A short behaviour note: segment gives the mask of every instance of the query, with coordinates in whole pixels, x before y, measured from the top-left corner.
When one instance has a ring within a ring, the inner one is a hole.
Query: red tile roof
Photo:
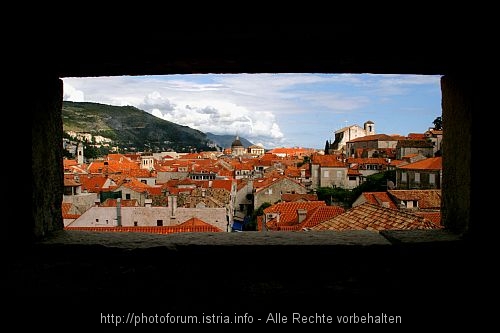
[[[391,198],[389,196],[387,192],[363,192],[362,195],[365,198],[366,202],[383,207],[383,202],[387,202],[389,207],[388,208],[394,209],[398,209],[398,208]]]
[[[81,185],[81,184],[73,179],[64,178],[64,186],[67,187],[77,187]]]
[[[177,227],[211,227],[212,225],[202,220],[195,217],[192,217],[192,218],[176,226]]]
[[[148,170],[144,169],[132,169],[128,171],[127,170],[127,175],[137,178],[150,178],[155,176]]]
[[[77,161],[72,159],[63,159],[63,167],[66,169],[72,166],[76,166],[77,165]]]
[[[187,154],[179,156],[179,159],[185,159],[183,160],[192,159],[203,159],[203,156],[201,154],[195,153],[189,153],[191,154]]]
[[[128,181],[123,183],[122,186],[130,189],[136,192],[141,193],[147,192],[149,186],[134,178],[130,178]]]
[[[285,154],[288,156],[298,156],[307,155],[313,152],[311,151],[313,150],[306,148],[296,148],[298,147],[292,148],[281,147],[279,148],[274,148],[267,153],[272,154]]]
[[[405,161],[401,160],[391,160],[391,161],[389,165],[393,166],[397,166],[403,163],[405,163]]]
[[[418,201],[418,209],[441,209],[441,189],[431,189],[429,190],[388,190],[388,194],[397,202],[414,200]]]
[[[122,154],[116,153],[114,154],[108,154],[106,160],[109,161],[117,161],[121,162],[124,161],[128,162],[132,162],[132,159]],[[134,154],[134,156],[138,156],[140,155]]]
[[[229,179],[228,180],[222,179],[217,179],[209,181],[205,180],[201,181],[197,181],[197,185],[200,187],[205,188],[215,188],[224,189],[228,191],[229,193],[230,191],[231,193],[233,180]]]
[[[423,217],[426,219],[439,226],[441,226],[441,212],[439,211],[417,211],[413,213],[415,214],[415,215]]]
[[[168,234],[182,232],[221,232],[220,229],[212,225],[200,226],[201,225],[193,226],[184,226],[178,225],[176,226],[149,226],[114,227],[74,227],[68,226],[63,229],[68,230],[90,231],[97,232],[134,232],[147,233],[164,234]]]
[[[418,140],[424,140],[426,139],[426,135],[423,133],[409,133],[408,136],[409,139]]]
[[[71,213],[72,207],[73,209],[73,204],[71,203],[63,202],[62,205],[62,215],[63,219],[76,219],[80,217],[81,215],[82,214],[77,214]]]
[[[100,192],[102,191],[107,179],[105,176],[101,175],[97,175],[95,176],[80,176],[80,181],[82,185],[82,190],[86,190],[89,192],[95,193]]]
[[[387,159],[376,157],[378,158],[371,157],[373,158],[348,158],[347,162],[350,164],[376,164],[387,165],[388,163]]]
[[[264,214],[273,213],[279,213],[279,225],[298,224],[298,217],[297,210],[302,209],[309,211],[319,206],[326,206],[326,203],[323,201],[297,201],[295,202],[283,202],[276,204],[264,209]]]
[[[440,227],[420,216],[401,211],[373,205],[368,202],[359,206],[354,207],[342,214],[327,221],[321,223],[316,226],[311,228],[311,230],[334,230],[338,231],[349,230],[370,230],[374,231],[385,230],[429,229],[439,229]]]
[[[403,166],[400,166],[399,169],[412,170],[442,170],[442,157],[435,157],[431,158],[428,158],[412,163],[407,164]]]
[[[349,141],[347,141],[351,143],[356,142],[377,141],[396,141],[394,138],[388,135],[384,134],[376,134],[374,135],[369,135],[361,137],[359,137]]]
[[[301,175],[301,171],[299,168],[291,166],[288,166],[284,171],[284,175],[290,177],[300,177]]]
[[[323,167],[347,167],[346,163],[340,161],[336,155],[313,155],[311,161],[312,164],[318,164]]]
[[[305,228],[310,228],[315,226],[320,223],[330,219],[339,215],[345,212],[344,208],[337,206],[320,206],[313,209],[310,213],[308,212],[306,219],[299,225],[300,229]]]
[[[347,174],[349,176],[357,176],[362,175],[362,173],[356,170],[358,169],[356,165],[354,168],[349,168]]]
[[[139,206],[139,205],[136,199],[122,199],[121,202],[121,207],[134,207]],[[100,207],[117,207],[117,199],[109,198],[100,204]]]
[[[433,148],[432,143],[431,143],[426,140],[407,139],[405,140],[399,140],[397,144],[396,148]]]

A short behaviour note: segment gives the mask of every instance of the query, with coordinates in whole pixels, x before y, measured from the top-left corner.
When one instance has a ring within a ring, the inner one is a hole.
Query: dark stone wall
[[[480,98],[474,87],[478,84],[474,78],[454,75],[446,75],[441,78],[442,100],[443,136],[443,173],[442,196],[442,219],[446,228],[457,233],[470,234],[473,230],[471,222],[472,207],[471,203],[472,195],[471,181],[472,171],[472,112],[478,113],[480,109],[478,102]]]
[[[199,73],[270,73],[305,72],[332,73],[442,74],[443,118],[445,131],[443,142],[443,222],[450,230],[460,233],[483,229],[478,220],[471,226],[471,165],[472,133],[471,114],[480,109],[480,95],[474,81],[466,75],[473,73],[487,72],[492,66],[484,46],[478,45],[478,40],[460,18],[447,23],[440,19],[422,26],[408,22],[406,17],[397,24],[392,19],[384,25],[377,16],[377,23],[357,33],[359,24],[328,23],[305,24],[264,25],[259,21],[246,26],[235,25],[209,25],[202,28],[179,26],[166,27],[162,20],[158,35],[138,34],[134,25],[132,33],[122,29],[113,30],[112,35],[101,30],[91,38],[94,43],[91,47],[82,47],[69,55],[61,50],[72,50],[74,45],[61,43],[62,40],[85,40],[89,38],[88,31],[71,31],[71,38],[62,38],[61,31],[42,37],[55,36],[59,38],[43,38],[54,42],[47,44],[45,57],[40,57],[27,64],[38,76],[31,108],[33,114],[32,137],[33,214],[31,222],[23,221],[8,227],[16,230],[8,233],[26,242],[42,238],[52,231],[63,228],[60,205],[63,178],[61,165],[62,125],[61,115],[62,87],[61,77],[80,76],[133,75]],[[482,61],[470,56],[463,49],[473,49]],[[125,49],[116,46],[136,44],[142,47]],[[153,44],[142,39],[149,35]],[[47,64],[46,58],[53,60]]]
[[[30,242],[42,238],[51,232],[62,229],[63,225],[61,206],[63,191],[62,139],[62,119],[61,114],[63,90],[63,81],[56,77],[46,76],[41,76],[33,86],[32,113],[32,220],[30,224],[20,219],[17,234],[18,238],[25,242]]]

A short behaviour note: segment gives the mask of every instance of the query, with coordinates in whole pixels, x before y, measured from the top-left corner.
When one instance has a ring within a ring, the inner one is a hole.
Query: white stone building
[[[365,122],[362,129],[359,125],[353,125],[342,128],[334,132],[334,141],[331,145],[331,149],[333,153],[345,153],[346,143],[357,138],[362,137],[369,135],[375,135],[375,126],[374,122],[370,121]]]
[[[189,208],[177,207],[177,198],[171,195],[168,199],[169,207],[142,207],[138,206],[134,207],[122,207],[119,205],[116,207],[102,207],[96,206],[92,207],[67,226],[74,227],[104,227],[121,226],[125,227],[142,226],[173,226],[181,224],[194,217],[199,219],[224,231],[231,230],[230,224],[226,214],[226,208]]]

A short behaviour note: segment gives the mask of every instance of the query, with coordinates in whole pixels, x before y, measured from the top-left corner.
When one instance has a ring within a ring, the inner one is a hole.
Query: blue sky
[[[161,118],[207,132],[218,134],[238,135],[266,148],[293,147],[324,148],[326,140],[331,140],[335,130],[350,125],[362,126],[366,120],[374,121],[377,134],[394,134],[423,133],[429,128],[436,117],[441,116],[440,75],[385,75],[363,74],[294,74],[206,74],[151,76],[132,76],[73,78],[64,78],[64,100],[93,102],[115,105],[132,105]]]

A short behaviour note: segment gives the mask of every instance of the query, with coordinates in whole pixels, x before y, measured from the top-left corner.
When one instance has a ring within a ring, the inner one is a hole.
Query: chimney
[[[122,226],[121,215],[121,198],[117,198],[117,226],[120,227]]]
[[[175,219],[176,217],[177,201],[177,197],[172,195],[170,196],[168,196],[168,206],[170,210],[170,217],[171,219]]]
[[[386,208],[390,208],[389,203],[390,202],[384,201],[381,203],[381,206]]]
[[[300,223],[306,219],[307,214],[307,210],[305,209],[298,209],[297,211],[298,219],[298,223]]]

